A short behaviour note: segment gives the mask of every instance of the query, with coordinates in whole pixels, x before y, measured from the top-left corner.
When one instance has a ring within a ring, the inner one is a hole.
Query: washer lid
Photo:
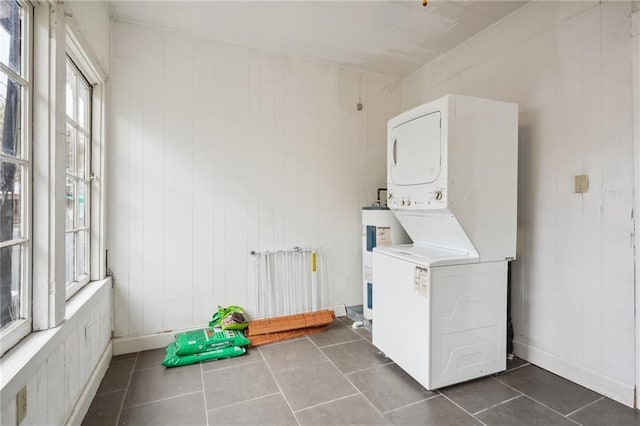
[[[377,253],[384,254],[409,261],[413,263],[427,267],[458,265],[479,262],[479,257],[475,254],[462,254],[459,252],[434,247],[422,246],[415,244],[399,245],[385,247],[377,247],[373,250]]]
[[[389,157],[390,177],[395,185],[419,185],[434,182],[439,176],[441,169],[441,113],[436,111],[401,124],[392,129],[389,141]]]

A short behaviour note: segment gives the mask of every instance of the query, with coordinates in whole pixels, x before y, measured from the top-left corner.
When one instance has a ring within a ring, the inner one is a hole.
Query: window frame
[[[20,297],[20,317],[0,333],[0,356],[9,350],[32,331],[33,312],[31,303],[33,291],[32,276],[33,276],[32,251],[33,236],[32,231],[33,210],[32,193],[32,175],[33,167],[32,142],[33,119],[32,112],[33,80],[33,30],[34,8],[29,2],[22,0],[14,0],[22,9],[21,37],[22,41],[21,74],[17,73],[5,65],[0,63],[0,70],[10,78],[20,84],[21,90],[20,104],[21,116],[21,161],[17,162],[11,157],[0,154],[3,160],[22,165],[21,209],[24,220],[22,224],[24,234],[20,241],[12,240],[11,244],[3,243],[2,247],[18,246],[23,245],[24,252],[20,259],[23,263],[21,270],[23,282]]]
[[[91,272],[92,268],[91,261],[92,220],[91,218],[92,166],[93,120],[93,86],[67,51],[66,64],[72,68],[76,76],[76,81],[82,79],[87,87],[87,110],[84,118],[87,129],[83,128],[73,117],[69,117],[66,113],[66,103],[65,107],[65,129],[68,124],[77,132],[82,132],[85,138],[85,150],[86,160],[84,164],[86,178],[68,173],[65,167],[65,181],[70,178],[76,182],[85,182],[85,226],[81,228],[74,226],[71,230],[67,230],[65,220],[65,247],[66,249],[66,238],[69,233],[74,234],[74,253],[73,266],[75,272],[77,265],[76,237],[81,232],[85,232],[87,240],[84,256],[86,274],[78,276],[79,280],[67,283],[65,274],[65,292],[67,301],[91,281]],[[77,224],[78,211],[78,200],[74,199],[74,224]],[[75,116],[77,106],[77,91],[78,83],[76,83],[76,97],[73,102]],[[74,159],[78,152],[74,144]],[[67,262],[65,249],[65,268]],[[77,186],[74,192],[77,198]],[[65,88],[66,86],[66,73],[65,75]]]
[[[91,213],[90,222],[90,251],[88,260],[90,273],[89,282],[103,280],[107,275],[106,240],[105,228],[106,222],[106,167],[105,144],[107,139],[106,124],[106,101],[108,96],[107,79],[107,74],[101,66],[79,28],[74,20],[68,20],[66,28],[65,48],[66,54],[74,63],[91,87],[90,100],[91,107],[89,119],[91,123],[90,149],[91,153],[89,168],[91,172],[90,179],[90,190],[91,196],[89,209]]]

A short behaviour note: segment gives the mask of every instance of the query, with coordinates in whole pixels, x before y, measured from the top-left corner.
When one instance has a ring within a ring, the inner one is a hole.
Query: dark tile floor
[[[328,425],[359,424],[460,426],[465,425],[585,425],[640,425],[640,413],[608,399],[596,393],[518,359],[509,363],[507,372],[432,392],[426,390],[372,346],[370,333],[362,329],[352,330],[349,318],[337,319],[327,332],[295,340],[260,347],[241,357],[185,367],[166,369],[160,365],[164,355],[161,349],[114,357],[84,421],[85,425]]]

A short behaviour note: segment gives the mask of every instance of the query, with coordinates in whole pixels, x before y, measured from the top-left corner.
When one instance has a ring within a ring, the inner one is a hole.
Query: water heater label
[[[417,266],[416,265],[414,276],[414,288],[417,293],[425,297],[429,297],[429,269]]]
[[[391,238],[391,228],[389,227],[377,227],[376,230],[376,235],[377,245],[379,246],[386,247],[391,246],[392,243]]]

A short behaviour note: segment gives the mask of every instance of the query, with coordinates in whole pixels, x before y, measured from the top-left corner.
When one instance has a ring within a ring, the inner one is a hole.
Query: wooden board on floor
[[[314,312],[290,315],[283,316],[250,321],[246,333],[247,337],[260,335],[315,327],[322,326],[326,326],[334,321],[335,315],[332,310],[323,310]]]
[[[300,337],[325,331],[329,328],[326,324],[325,326],[321,326],[298,329],[258,335],[247,336],[251,342],[250,346],[254,347],[281,341]]]

